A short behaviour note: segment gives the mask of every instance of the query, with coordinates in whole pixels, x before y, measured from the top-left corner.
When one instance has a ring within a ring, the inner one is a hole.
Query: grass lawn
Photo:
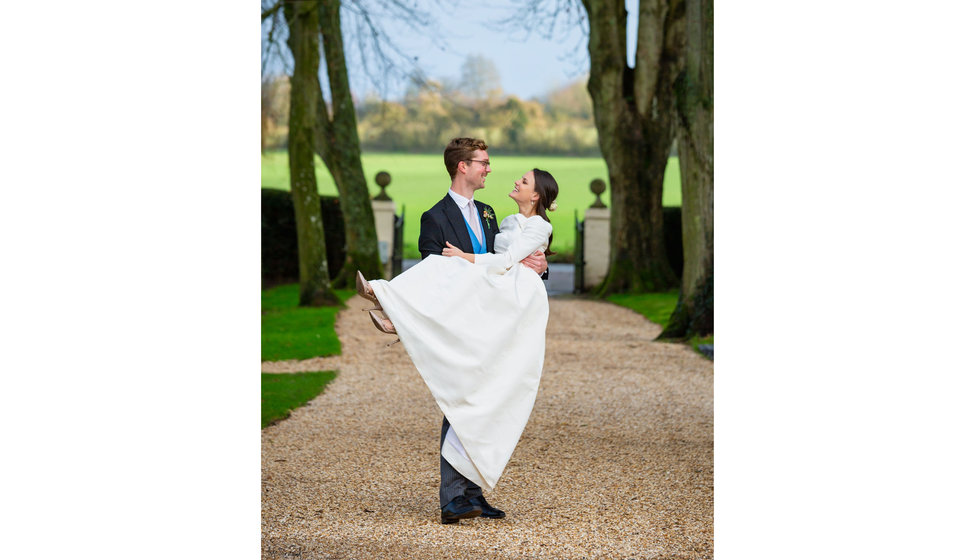
[[[552,222],[555,228],[552,249],[557,252],[572,252],[574,245],[574,214],[577,209],[580,220],[595,198],[589,189],[589,183],[597,177],[608,183],[608,174],[604,159],[597,157],[525,156],[494,156],[491,148],[491,172],[487,178],[486,188],[477,193],[477,199],[494,207],[499,223],[505,216],[516,212],[516,205],[507,196],[515,180],[534,167],[550,171],[559,183],[558,210],[552,214]],[[374,182],[374,175],[383,169],[391,174],[393,183],[386,189],[400,213],[403,204],[406,212],[405,243],[405,258],[418,258],[417,244],[421,214],[444,196],[450,184],[441,154],[363,153],[362,162],[372,197],[381,190]],[[262,187],[289,189],[288,156],[285,151],[275,151],[262,156]],[[663,202],[665,206],[681,206],[681,197],[679,166],[677,158],[670,158],[665,174]],[[325,195],[337,195],[336,187],[324,164],[316,158],[316,174],[319,192]],[[601,197],[605,204],[609,204],[609,189]]]
[[[640,294],[616,294],[610,295],[606,299],[611,302],[633,310],[643,315],[652,322],[665,327],[669,321],[670,316],[677,304],[678,290],[673,290],[668,292]]]
[[[611,302],[633,310],[643,315],[649,320],[665,328],[677,303],[678,291],[673,290],[668,292],[640,294],[618,294],[610,295],[606,299]],[[697,351],[700,344],[713,344],[713,334],[703,337],[694,337],[687,342]]]
[[[340,307],[300,308],[298,304],[299,296],[298,284],[289,284],[262,291],[261,350],[261,360],[266,361],[296,359],[306,359],[321,356],[338,355],[341,351],[340,342],[334,330],[335,316]],[[353,295],[353,290],[336,290],[338,296],[344,301]]]
[[[305,372],[290,374],[261,374],[261,424],[263,429],[274,422],[288,417],[293,409],[304,405],[322,392],[325,385],[336,377],[336,373],[332,371],[324,372]]]

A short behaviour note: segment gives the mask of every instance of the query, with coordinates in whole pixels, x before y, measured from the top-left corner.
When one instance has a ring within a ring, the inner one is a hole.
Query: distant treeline
[[[385,101],[378,98],[370,98],[356,101],[360,142],[362,149],[368,151],[423,152],[441,152],[448,140],[456,136],[470,136],[482,138],[492,147],[493,153],[592,156],[598,156],[597,132],[592,118],[592,104],[583,79],[551,91],[540,99],[522,100],[515,96],[504,97],[497,88],[478,93],[469,88],[445,86],[437,82],[409,89],[400,101]],[[285,148],[288,131],[289,82],[286,76],[263,82],[263,124],[262,133],[263,149]]]

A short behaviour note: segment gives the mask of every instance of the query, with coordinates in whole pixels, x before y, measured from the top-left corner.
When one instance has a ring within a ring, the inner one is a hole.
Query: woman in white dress
[[[509,195],[518,205],[519,213],[505,217],[494,240],[494,254],[467,254],[448,243],[441,255],[431,255],[390,281],[376,280],[365,282],[358,272],[358,293],[377,304],[370,317],[381,331],[397,334],[451,426],[442,448],[442,455],[463,476],[487,490],[494,489],[527,423],[538,389],[545,351],[545,332],[549,312],[547,291],[539,275],[519,262],[538,249],[548,254],[553,230],[546,212],[553,210],[559,187],[550,173],[535,168],[518,179]]]

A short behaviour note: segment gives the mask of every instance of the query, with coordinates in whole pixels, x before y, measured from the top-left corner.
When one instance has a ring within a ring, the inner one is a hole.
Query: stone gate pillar
[[[391,280],[392,276],[392,258],[394,247],[394,228],[395,202],[386,194],[385,189],[391,182],[391,175],[383,170],[375,175],[375,182],[381,187],[381,191],[372,201],[372,206],[378,240],[380,257],[383,267],[385,279]]]
[[[584,259],[585,263],[584,278],[584,288],[588,290],[600,284],[608,272],[610,248],[610,209],[602,203],[600,196],[606,189],[605,183],[600,179],[595,179],[590,184],[590,189],[596,196],[596,201],[586,210],[584,218]]]

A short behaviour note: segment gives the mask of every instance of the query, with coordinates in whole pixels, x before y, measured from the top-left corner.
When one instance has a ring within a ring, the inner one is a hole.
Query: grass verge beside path
[[[336,371],[322,371],[318,372],[305,372],[289,374],[261,374],[261,423],[264,428],[275,422],[289,417],[292,410],[304,405],[321,393],[326,384],[336,378]]]
[[[668,292],[640,294],[614,294],[607,297],[607,301],[633,310],[643,315],[649,320],[665,328],[677,303],[678,291],[673,290]],[[700,352],[698,345],[707,344],[713,345],[713,334],[703,337],[697,336],[690,339],[688,343],[694,350]]]
[[[261,351],[261,360],[266,361],[274,361],[292,359],[300,360],[323,356],[337,355],[341,354],[341,346],[334,329],[335,316],[340,307],[301,308],[298,304],[299,298],[299,284],[290,284],[262,290]],[[336,290],[337,295],[344,301],[353,295],[353,290]]]
[[[666,325],[677,303],[678,291],[674,290],[668,292],[639,294],[610,294],[606,299],[611,302],[638,312],[652,322],[662,326]]]

